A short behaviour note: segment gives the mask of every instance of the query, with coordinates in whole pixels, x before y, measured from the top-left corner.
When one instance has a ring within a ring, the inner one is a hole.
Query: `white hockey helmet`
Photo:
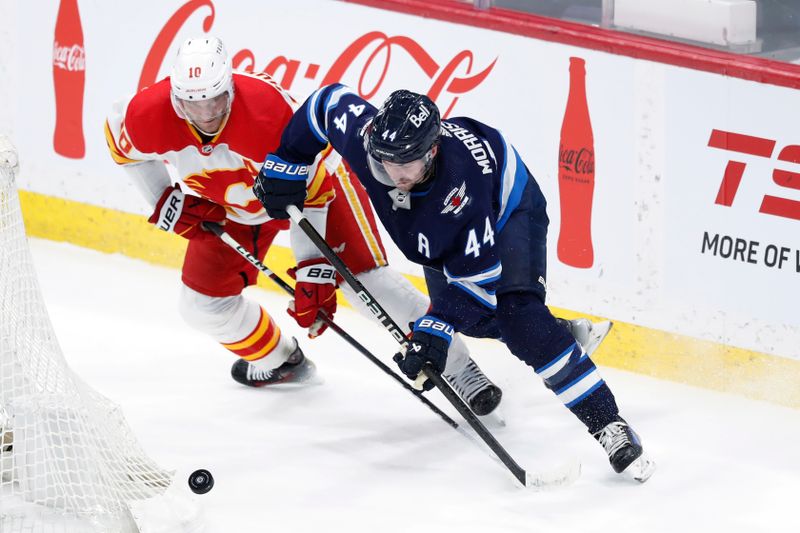
[[[232,67],[225,46],[219,38],[209,37],[189,38],[180,46],[171,73],[171,99],[176,113],[182,118],[187,118],[178,100],[189,102],[195,102],[212,99],[227,92],[228,96],[228,107],[232,103],[234,95]]]

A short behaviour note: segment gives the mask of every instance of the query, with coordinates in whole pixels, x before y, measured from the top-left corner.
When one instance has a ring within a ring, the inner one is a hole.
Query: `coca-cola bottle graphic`
[[[594,259],[591,231],[591,218],[595,177],[593,135],[586,95],[585,74],[585,61],[577,57],[570,57],[570,88],[560,136],[558,179],[561,215],[561,221],[557,247],[557,256],[562,263],[579,268],[588,268],[593,265]]]
[[[54,151],[66,157],[79,159],[85,156],[85,146],[83,130],[83,106],[85,79],[85,55],[82,29],[77,0],[61,0],[56,21],[53,50],[53,71],[56,111],[54,134]]]

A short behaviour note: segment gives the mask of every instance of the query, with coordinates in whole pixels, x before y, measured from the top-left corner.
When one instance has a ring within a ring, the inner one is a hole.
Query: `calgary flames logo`
[[[186,185],[200,195],[217,203],[237,208],[253,214],[262,212],[263,208],[253,193],[254,176],[259,172],[250,161],[245,160],[245,166],[237,169],[218,169],[206,170],[190,175],[183,180]]]

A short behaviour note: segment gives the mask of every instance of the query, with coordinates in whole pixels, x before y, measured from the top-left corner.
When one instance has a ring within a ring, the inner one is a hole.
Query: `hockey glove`
[[[399,353],[394,356],[394,360],[398,365],[401,371],[411,380],[416,380],[426,362],[430,364],[441,373],[445,369],[447,354],[454,332],[453,326],[435,317],[425,315],[417,320],[413,325],[411,337],[406,347],[405,356]],[[434,385],[427,379],[423,384],[423,390],[430,390]]]
[[[270,217],[277,219],[290,219],[287,210],[288,205],[294,205],[302,211],[306,195],[306,181],[309,170],[308,165],[289,163],[270,153],[266,159],[264,164],[255,180],[253,191],[255,195],[265,208]]]
[[[318,317],[318,313],[323,312],[332,319],[337,307],[336,293],[337,283],[335,269],[323,258],[300,261],[296,268],[289,269],[288,274],[296,280],[294,298],[287,311],[301,327],[308,328],[308,338],[314,338],[320,335],[327,329],[327,325]]]
[[[187,239],[200,239],[213,238],[215,234],[205,231],[200,224],[205,221],[220,223],[224,222],[226,218],[226,212],[224,207],[208,200],[196,196],[184,194],[177,184],[172,187],[165,189],[148,221],[164,231],[173,232]]]

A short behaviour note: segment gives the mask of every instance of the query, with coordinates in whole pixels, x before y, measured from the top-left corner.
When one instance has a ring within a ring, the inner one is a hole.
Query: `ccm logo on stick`
[[[774,140],[714,129],[709,139],[708,146],[742,154],[771,159],[776,145]],[[718,192],[715,203],[719,205],[731,206],[738,191],[747,163],[730,159],[727,165]],[[800,220],[800,201],[765,194],[758,212],[796,220]],[[782,187],[796,190],[800,190],[800,173],[774,168],[772,176],[773,182]],[[776,155],[779,161],[790,163],[800,163],[800,145],[787,145]]]

